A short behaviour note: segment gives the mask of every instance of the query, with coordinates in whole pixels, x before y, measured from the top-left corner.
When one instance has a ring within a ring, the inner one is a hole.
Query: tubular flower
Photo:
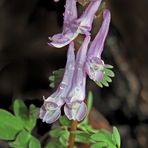
[[[47,43],[51,46],[53,46],[59,48],[63,47],[67,45],[76,38],[79,34],[83,34],[87,35],[91,34],[89,32],[91,29],[93,20],[95,16],[95,14],[101,2],[101,0],[92,0],[80,18],[77,17],[77,13],[76,0],[66,0],[66,4],[65,8],[64,19],[63,32],[55,35],[51,37],[49,37],[50,43]]]
[[[104,75],[104,70],[103,72],[104,68],[108,65],[105,65],[103,60],[101,59],[101,55],[104,47],[104,43],[109,29],[109,26],[111,18],[110,11],[106,9],[105,11],[104,9],[103,15],[103,19],[104,19],[101,27],[95,38],[92,42],[88,51],[87,58],[86,62],[85,67],[87,73],[91,80],[92,79],[94,81],[99,81],[103,79]]]
[[[90,41],[90,36],[86,36],[88,37],[85,37],[84,41],[77,54],[76,61],[75,69],[73,77],[71,89],[69,91],[67,97],[65,101],[66,103],[64,107],[64,111],[66,116],[71,120],[75,120],[80,121],[84,118],[87,112],[87,107],[85,103],[83,102],[85,98],[85,92],[86,78],[86,74],[84,70],[84,65],[86,58],[86,56],[88,45]]]
[[[65,102],[65,97],[66,97],[71,85],[74,71],[75,63],[74,47],[74,43],[72,42],[69,46],[69,48],[67,56],[67,61],[65,69],[65,73],[64,74],[63,79],[60,84],[56,91],[50,96],[45,100],[44,98],[44,103],[40,110],[40,118],[44,121],[42,122],[51,123],[55,122],[60,116],[61,114],[61,107]]]

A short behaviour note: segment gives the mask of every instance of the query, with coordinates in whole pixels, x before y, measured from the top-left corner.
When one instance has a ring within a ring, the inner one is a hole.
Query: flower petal
[[[74,102],[70,104],[65,104],[64,109],[65,114],[68,118],[70,120],[75,120],[79,121],[83,120],[87,113],[87,107],[85,103],[83,102]]]
[[[68,52],[67,55],[67,63],[65,67],[65,72],[63,78],[62,83],[67,84],[70,86],[71,85],[74,72],[75,64],[75,55],[74,50],[75,50],[74,46],[74,42],[71,42],[69,46]]]
[[[82,16],[76,21],[81,22],[80,25],[81,31],[85,34],[89,34],[87,33],[91,30],[92,26],[92,23],[95,16],[95,14],[99,7],[102,0],[91,0],[90,4],[88,6],[82,15]]]
[[[48,97],[45,101],[52,102],[56,103],[58,106],[62,106],[63,105],[65,101],[64,100],[66,97],[68,92],[71,87],[73,77],[74,73],[75,63],[74,43],[72,42],[69,46],[69,47],[67,55],[67,60],[65,68],[65,70],[64,74],[63,79],[59,85],[57,89],[52,95]]]
[[[77,37],[79,33],[78,33],[77,29],[78,27],[77,23],[74,22],[75,19],[77,19],[77,13],[76,0],[66,0],[65,10],[64,15],[63,32],[61,34],[57,34],[52,37],[49,37],[50,43],[48,43],[49,46],[53,46],[59,48],[63,47],[67,45]]]
[[[73,76],[72,85],[68,93],[67,97],[65,101],[67,102],[71,102],[82,101],[85,99],[85,92],[86,78],[86,74],[84,70],[83,71],[86,58],[86,54],[89,42],[90,42],[90,36],[87,36],[84,40],[84,41],[79,50],[77,53],[75,68],[74,74]]]
[[[103,79],[104,75],[103,70],[105,66],[103,61],[99,58],[95,57],[90,57],[92,58],[87,58],[87,60],[85,64],[85,69],[87,73],[91,80],[92,79],[94,81],[99,81]]]
[[[65,25],[67,25],[71,23],[71,21],[74,21],[72,20],[77,19],[77,11],[76,0],[66,0],[65,10],[64,14],[64,29],[66,26]]]
[[[42,121],[47,123],[50,124],[56,121],[56,119],[57,121],[60,116],[61,114],[61,110],[62,109],[58,108],[55,110],[47,110],[47,111],[42,108],[40,110],[40,116],[39,116],[42,120]]]
[[[104,44],[109,28],[110,21],[111,19],[111,15],[109,10],[108,9],[104,10],[103,15],[103,17],[104,19],[101,27],[95,38],[92,42],[88,51],[88,54],[87,55],[89,58],[93,56],[96,57],[101,58],[101,55],[103,50]]]
[[[53,46],[57,48],[59,48],[63,47],[67,45],[71,42],[77,37],[79,33],[76,31],[72,32],[74,31],[72,29],[71,31],[69,27],[68,33],[63,33],[54,35],[53,37],[49,37],[49,38],[51,42],[47,44],[50,46]]]
[[[71,87],[72,80],[74,71],[75,63],[74,45],[74,43],[72,42],[69,47],[67,55],[67,60],[64,74],[63,79],[56,91],[50,96],[46,99],[44,99],[44,103],[40,110],[40,115],[39,117],[44,121],[42,122],[51,123],[55,121],[60,117],[61,113],[61,106],[65,103],[65,99],[69,90]]]

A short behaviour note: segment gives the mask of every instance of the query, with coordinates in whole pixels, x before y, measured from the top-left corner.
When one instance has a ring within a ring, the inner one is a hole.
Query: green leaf
[[[56,87],[55,86],[54,82],[53,82],[48,85],[52,88]]]
[[[82,143],[90,143],[91,142],[90,135],[91,134],[86,133],[82,132],[84,133],[79,133],[75,135],[75,142]]]
[[[21,120],[19,120],[13,115],[5,110],[1,109],[0,110],[0,139],[5,140],[13,140],[15,137],[17,133],[23,129],[22,122],[19,121]]]
[[[18,99],[17,98],[14,102],[13,108],[15,116],[19,119],[21,119],[24,123],[27,119],[28,121],[28,110],[26,106],[22,100]]]
[[[70,134],[68,130],[64,130],[62,134],[59,138],[60,143],[64,146],[67,146],[68,144],[69,136]]]
[[[112,79],[110,77],[106,76],[105,75],[105,80],[108,82],[112,82]]]
[[[121,142],[121,140],[119,132],[117,128],[115,127],[113,127],[112,140],[114,141],[115,145],[117,145],[118,148],[120,148]]]
[[[71,123],[71,121],[65,116],[61,116],[59,119],[59,121],[61,125],[69,127]]]
[[[102,80],[98,81],[95,81],[95,82],[99,87],[103,88],[103,86],[104,86],[108,87],[110,82],[112,82],[112,79],[109,77],[114,77],[115,75],[113,71],[110,69],[114,67],[110,65],[106,65],[108,66],[104,66],[106,67],[101,71],[104,72],[104,76]]]
[[[107,64],[106,63],[105,68],[110,69],[114,68],[113,67],[112,65]]]
[[[55,81],[55,76],[53,75],[49,77],[50,82],[51,81]]]
[[[30,133],[36,124],[36,121],[38,117],[39,111],[40,110],[33,105],[30,105],[29,110],[28,110],[26,106],[22,100],[17,100],[19,99],[15,100],[14,104],[13,106],[15,115],[22,123],[25,129],[26,128]]]
[[[106,69],[105,67],[104,71],[107,76],[114,77],[115,75],[113,71],[109,69]]]
[[[99,132],[94,134],[91,136],[92,140],[96,141],[97,142],[105,142],[109,147],[110,148],[116,148],[116,146],[115,146],[113,141],[112,140],[112,134],[106,130],[100,130]]]
[[[95,81],[95,82],[99,87],[103,88],[103,85],[99,82],[101,81]]]
[[[52,129],[49,133],[50,136],[54,138],[57,138],[61,136],[65,130],[64,130],[61,128],[54,128],[56,129]]]
[[[92,135],[91,138],[96,141],[107,141],[105,140],[109,141],[112,141],[111,137],[111,133],[103,129],[104,130],[100,130],[99,132]]]
[[[35,127],[37,120],[39,116],[39,108],[38,108],[34,105],[32,103],[29,107],[29,120],[27,124],[27,126],[30,132],[31,132],[34,127]]]
[[[88,133],[92,133],[90,134],[98,132],[98,130],[94,129],[93,128],[91,125],[87,124],[80,124],[82,123],[78,124],[78,128],[83,131]]]
[[[61,145],[60,141],[58,140],[53,140],[55,141],[51,141],[44,147],[47,148],[59,148],[60,145],[60,148],[67,148],[67,146],[65,146]]]
[[[25,130],[22,130],[17,136],[15,140],[15,141],[9,143],[10,147],[17,148],[27,148],[28,146],[29,141],[31,137],[30,133]]]
[[[109,85],[107,81],[105,80],[107,79],[102,79],[101,82],[104,86],[108,87]]]
[[[107,148],[108,145],[107,144],[103,142],[99,142],[99,143],[92,144],[91,147],[92,148]]]
[[[29,148],[41,148],[41,146],[40,141],[36,138],[32,136],[29,143]]]
[[[87,104],[88,110],[88,114],[89,114],[92,108],[93,102],[93,95],[91,91],[89,91],[88,95]]]
[[[61,68],[60,69],[53,71],[51,76],[49,76],[50,84],[49,86],[53,88],[57,86],[61,80],[63,76],[64,72],[64,70],[65,69]]]

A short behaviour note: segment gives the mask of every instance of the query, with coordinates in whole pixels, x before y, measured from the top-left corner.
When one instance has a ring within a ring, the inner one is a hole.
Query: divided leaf
[[[121,142],[121,140],[119,132],[117,128],[115,127],[113,127],[112,139],[114,142],[116,146],[117,144],[117,148],[120,148]]]
[[[34,105],[30,105],[29,110],[28,109],[22,100],[19,99],[15,100],[13,107],[15,116],[20,120],[25,128],[26,128],[30,133],[36,124],[36,121],[38,117],[38,111],[39,113],[38,107],[37,109]]]
[[[28,146],[29,141],[31,137],[31,136],[26,130],[22,130],[17,136],[15,140],[15,141],[9,143],[9,146],[13,148],[27,148]]]
[[[69,127],[71,123],[71,121],[65,116],[61,116],[59,119],[59,121],[62,126],[66,126]]]
[[[110,148],[116,148],[116,144],[115,146],[114,143],[112,140],[112,134],[106,130],[100,130],[99,132],[94,134],[91,136],[92,140],[96,141],[99,145],[99,142],[107,143],[105,144]]]
[[[114,67],[111,65],[105,65],[104,69],[101,71],[104,72],[104,76],[102,80],[98,81],[95,81],[95,82],[99,87],[103,88],[103,86],[109,87],[108,86],[110,85],[108,84],[112,82],[112,79],[110,79],[116,75],[114,73],[111,69]]]
[[[60,69],[53,71],[51,76],[49,76],[50,83],[50,87],[53,88],[57,86],[60,82],[64,73],[64,68],[60,68]]]
[[[38,118],[39,116],[39,107],[38,109],[35,105],[31,104],[29,107],[29,115],[28,128],[31,132],[32,130],[35,126]]]
[[[23,129],[22,122],[19,120],[13,115],[5,110],[1,109],[0,110],[0,139],[5,140],[13,140],[18,132],[22,130]]]
[[[91,142],[90,135],[91,134],[86,133],[82,132],[84,133],[79,133],[75,134],[75,142],[82,143],[90,143]]]
[[[59,140],[55,140],[50,142],[46,145],[46,147],[44,148],[58,148],[60,144],[60,148],[67,148],[65,146],[61,145],[60,141]]]
[[[49,133],[50,136],[54,138],[58,138],[59,137],[63,134],[64,130],[61,128],[54,128],[56,129],[52,129]]]
[[[60,143],[64,146],[66,147],[68,145],[69,135],[70,134],[68,130],[64,130],[62,134],[59,138]]]
[[[104,142],[100,142],[98,143],[93,144],[92,143],[91,148],[107,148],[108,145]]]
[[[36,138],[32,136],[29,142],[29,148],[41,148],[41,146],[40,141]]]

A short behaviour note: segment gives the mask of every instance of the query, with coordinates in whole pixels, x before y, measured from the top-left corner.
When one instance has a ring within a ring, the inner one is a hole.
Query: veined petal
[[[86,58],[86,57],[88,46],[90,42],[91,37],[90,36],[86,36],[80,48],[77,53],[76,60],[76,67],[79,65],[83,66],[85,62]]]
[[[58,108],[55,110],[46,110],[42,107],[41,109],[40,107],[40,116],[39,116],[41,120],[42,118],[42,121],[47,123],[50,124],[54,122],[60,117],[61,113],[61,109],[59,108]]]
[[[64,15],[64,29],[65,31],[65,27],[69,27],[66,25],[68,25],[75,19],[77,19],[77,11],[76,0],[66,0],[65,10]]]
[[[86,58],[86,54],[89,42],[90,42],[90,36],[87,36],[84,40],[81,47],[80,48],[77,54],[76,60],[75,69],[72,82],[72,85],[68,93],[66,101],[67,103],[79,101],[83,101],[85,98],[85,92],[86,78],[86,74],[84,70],[83,71]]]
[[[61,34],[57,34],[52,37],[49,37],[50,43],[48,43],[49,46],[53,46],[59,48],[63,47],[67,45],[77,37],[79,33],[77,30],[78,28],[78,24],[75,22],[73,21],[77,19],[77,13],[76,0],[66,0],[65,10],[64,15],[63,32]]]
[[[103,79],[104,73],[103,71],[104,67],[104,63],[100,58],[94,57],[90,57],[92,58],[87,58],[85,65],[85,69],[87,73],[91,80],[92,79],[94,81],[99,81]]]
[[[65,33],[57,34],[52,37],[49,37],[49,40],[52,42],[48,43],[49,46],[53,46],[57,48],[60,48],[65,46],[72,42],[78,35],[80,33],[78,31],[74,31],[69,28],[68,27],[68,31]]]
[[[75,120],[79,121],[83,120],[87,113],[87,107],[85,103],[83,102],[73,102],[70,104],[65,104],[64,109],[65,114],[68,118],[70,120]]]
[[[92,42],[89,49],[87,54],[87,58],[85,66],[85,69],[87,73],[91,80],[92,79],[94,81],[99,81],[103,79],[104,75],[103,69],[105,68],[105,65],[103,60],[101,60],[101,55],[103,50],[105,39],[107,35],[109,28],[110,21],[111,17],[110,15],[110,11],[106,9],[103,13],[103,17],[104,19],[101,27],[95,38]]]
[[[70,43],[67,55],[67,60],[65,68],[65,70],[63,78],[56,91],[50,96],[44,101],[47,102],[45,101],[55,102],[58,106],[62,106],[64,103],[65,102],[64,99],[67,95],[68,92],[71,87],[74,73],[75,63],[74,43],[72,41],[71,44]]]
[[[92,26],[92,24],[95,14],[98,9],[99,6],[101,2],[101,0],[92,0],[89,5],[86,9],[82,15],[78,20],[77,18],[76,1],[77,0],[67,0],[66,3],[65,11],[64,16],[64,21],[63,32],[60,34],[54,35],[53,37],[49,37],[49,38],[51,42],[47,44],[51,46],[53,46],[59,48],[63,47],[67,45],[72,41],[80,34],[90,35],[90,31]]]
[[[105,40],[108,33],[110,23],[111,17],[110,11],[107,9],[105,11],[104,9],[103,15],[103,19],[104,19],[101,27],[95,38],[92,42],[88,51],[88,52],[87,56],[90,57],[96,57],[101,58],[102,50],[103,52],[104,44]]]
[[[91,30],[94,17],[95,17],[95,13],[96,13],[99,7],[102,0],[91,0],[90,4],[88,6],[82,15],[77,21],[80,22],[80,27],[81,31],[85,34],[89,34],[87,33]]]
[[[42,122],[51,123],[55,121],[60,117],[61,113],[61,106],[65,103],[65,99],[69,90],[71,86],[74,71],[75,63],[74,45],[74,43],[72,42],[69,47],[67,57],[67,61],[65,69],[65,73],[64,74],[63,79],[56,91],[50,96],[46,99],[45,98],[43,106],[40,109],[40,118],[44,121]]]
[[[69,46],[67,57],[67,63],[65,69],[65,73],[64,74],[62,83],[67,83],[65,84],[71,85],[74,72],[75,66],[75,55],[74,50],[75,50],[74,46],[74,42],[71,42]]]

